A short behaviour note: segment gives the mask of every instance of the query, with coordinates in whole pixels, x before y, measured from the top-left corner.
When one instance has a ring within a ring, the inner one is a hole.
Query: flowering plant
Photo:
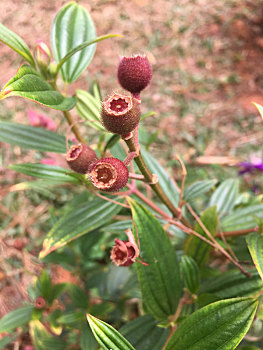
[[[117,70],[117,79],[125,92],[111,92],[103,100],[98,83],[92,82],[89,91],[77,90],[75,95],[66,97],[64,87],[75,82],[88,66],[94,55],[97,42],[119,35],[96,36],[94,24],[86,9],[72,1],[61,9],[53,22],[51,40],[52,50],[42,41],[37,42],[33,56],[24,40],[0,24],[0,40],[18,53],[27,63],[20,66],[15,76],[7,82],[0,94],[0,99],[18,96],[62,112],[63,120],[60,127],[50,118],[31,110],[28,116],[31,125],[0,121],[0,141],[9,144],[36,151],[35,155],[38,160],[47,152],[57,155],[59,164],[53,159],[37,162],[8,164],[10,169],[31,176],[30,181],[11,185],[11,191],[45,189],[39,197],[49,205],[46,229],[36,250],[17,238],[11,247],[22,260],[25,256],[31,261],[38,260],[42,270],[28,288],[24,305],[3,316],[0,322],[1,346],[16,342],[26,349],[105,349],[132,350],[235,349],[241,341],[240,349],[259,349],[262,336],[263,319],[262,312],[263,271],[262,198],[239,193],[238,179],[228,179],[217,185],[217,180],[205,180],[186,185],[187,170],[180,156],[176,154],[175,159],[181,170],[180,187],[166,169],[142,146],[139,137],[139,130],[145,117],[152,114],[141,115],[144,89],[148,88],[152,77],[152,67],[146,55],[121,57]],[[55,263],[71,274],[71,281],[56,282],[55,275],[50,273]],[[96,130],[96,142],[90,143],[87,138],[89,128]],[[83,123],[79,123],[70,112],[74,107]],[[56,197],[63,186],[64,194],[57,205]],[[3,246],[8,247],[3,236]]]

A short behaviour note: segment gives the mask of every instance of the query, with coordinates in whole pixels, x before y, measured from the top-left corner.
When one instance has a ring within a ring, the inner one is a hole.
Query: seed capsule
[[[140,119],[140,104],[137,99],[132,97],[119,94],[112,95],[102,103],[102,111],[101,115],[103,124],[107,130],[113,133],[121,135],[125,135],[129,133],[134,130],[139,123]]]
[[[89,173],[89,178],[92,183],[97,189],[106,191],[111,192],[117,191],[123,188],[127,183],[129,174],[128,169],[123,162],[116,158],[101,158],[91,166]]]
[[[97,159],[96,153],[88,146],[83,144],[79,144],[77,145],[72,145],[66,155],[66,160],[70,168],[76,172],[84,174],[87,173],[90,167]]]

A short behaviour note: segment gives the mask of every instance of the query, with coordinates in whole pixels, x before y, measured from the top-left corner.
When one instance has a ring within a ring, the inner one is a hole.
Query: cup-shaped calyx
[[[130,132],[134,130],[139,123],[140,119],[140,103],[137,99],[130,96],[119,94],[113,94],[106,99],[102,104],[102,111],[101,115],[102,117],[102,121],[106,129],[111,132],[116,134],[123,135],[129,134]]]
[[[136,55],[129,57],[121,57],[118,67],[117,71],[117,75],[120,85],[126,90],[127,90],[133,94],[139,94],[149,84],[152,77],[152,69],[150,63],[145,55]]]
[[[111,192],[117,191],[123,188],[127,184],[129,175],[128,169],[123,162],[116,158],[101,158],[92,165],[89,171],[88,175],[90,180],[95,187],[100,190]]]
[[[84,174],[87,173],[90,167],[97,159],[96,153],[87,145],[83,144],[79,144],[77,145],[72,145],[66,155],[66,160],[70,168],[76,172]]]

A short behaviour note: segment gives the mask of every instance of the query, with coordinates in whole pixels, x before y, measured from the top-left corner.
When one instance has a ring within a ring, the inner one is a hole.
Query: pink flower
[[[28,117],[31,125],[36,127],[40,127],[44,128],[48,130],[54,131],[56,128],[56,126],[53,120],[50,118],[44,115],[41,115],[39,114],[33,110],[29,110],[28,113]]]
[[[47,158],[43,158],[41,161],[42,164],[51,165],[53,166],[56,165],[56,161],[53,159]]]
[[[139,256],[139,249],[136,243],[132,233],[130,229],[126,231],[129,241],[124,241],[117,239],[115,240],[115,244],[112,249],[111,252],[111,260],[118,266],[129,266],[134,263]]]

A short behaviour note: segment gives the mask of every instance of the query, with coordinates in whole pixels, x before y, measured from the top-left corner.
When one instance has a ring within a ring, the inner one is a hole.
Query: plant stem
[[[181,210],[177,209],[172,203],[166,195],[159,184],[160,183],[156,183],[152,184],[153,175],[150,170],[147,166],[142,156],[141,152],[139,152],[138,156],[134,158],[135,161],[142,174],[143,174],[146,180],[157,195],[160,199],[167,207],[172,213],[174,217],[175,217],[179,218],[184,225],[188,227],[192,227],[191,226],[188,222],[181,214]],[[126,140],[125,141],[128,147],[130,152],[136,152],[136,146],[133,137]]]
[[[247,229],[243,229],[234,231],[230,231],[222,232],[223,236],[226,237],[231,237],[245,235],[252,232],[256,232],[258,231],[258,227],[256,226],[257,227]],[[217,233],[215,237],[220,237],[220,233]]]
[[[86,142],[82,136],[81,135],[78,127],[75,123],[75,126],[73,120],[71,113],[68,111],[63,111],[63,113],[65,117],[66,118],[68,123],[71,127],[72,131],[76,137],[79,142],[83,144],[86,144]]]

